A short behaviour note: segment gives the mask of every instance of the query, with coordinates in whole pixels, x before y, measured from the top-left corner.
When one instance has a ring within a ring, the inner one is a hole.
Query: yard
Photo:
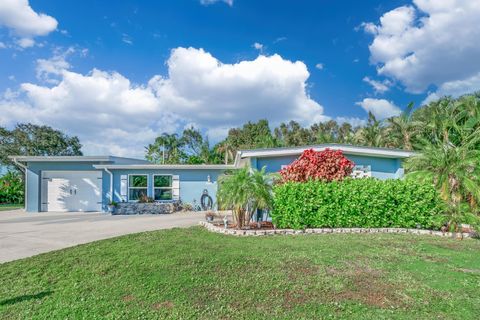
[[[246,319],[271,318],[345,318],[356,319],[389,318],[410,319],[414,318],[477,319],[480,312],[480,240],[456,240],[424,236],[353,234],[256,237],[240,238],[210,233],[198,227],[177,229],[136,234],[92,243],[0,265],[0,318],[18,319],[97,318],[204,318],[242,318]]]

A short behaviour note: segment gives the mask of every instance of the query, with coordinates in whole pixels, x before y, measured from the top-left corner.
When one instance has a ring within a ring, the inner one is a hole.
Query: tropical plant
[[[4,203],[17,204],[23,203],[24,199],[24,184],[22,176],[19,172],[15,171],[8,171],[6,174],[0,177],[0,203]]]
[[[344,156],[341,150],[332,150],[327,148],[325,151],[314,151],[313,149],[305,150],[299,158],[279,172],[283,182],[291,181],[300,182],[304,182],[310,180],[316,180],[327,181],[342,180],[351,174],[354,166],[353,162]]]
[[[467,202],[470,204],[470,208],[475,211],[480,200],[480,151],[477,146],[480,142],[480,129],[472,130],[465,127],[461,128],[453,120],[450,122],[451,128],[444,124],[441,136],[437,136],[438,139],[431,141],[423,139],[423,144],[421,152],[406,161],[406,168],[408,171],[408,177],[422,180],[431,181],[438,189],[442,198],[448,206],[447,211],[450,215],[449,225],[456,230],[465,212],[463,204]],[[455,143],[452,138],[457,135],[462,137]]]
[[[258,170],[248,167],[246,167],[220,177],[217,195],[218,202],[221,208],[226,209],[231,209],[233,212],[234,221],[239,229],[247,225],[256,211],[260,209],[267,209],[271,208],[273,201],[272,185],[275,175],[265,173],[265,168]]]
[[[387,126],[385,130],[385,134],[387,138],[387,144],[392,147],[401,148],[407,150],[413,150],[413,140],[415,136],[418,132],[422,124],[418,121],[414,121],[412,118],[412,112],[414,107],[414,103],[410,103],[404,111],[398,116],[387,119]]]
[[[356,143],[367,146],[376,147],[380,147],[385,146],[384,135],[384,127],[381,121],[377,120],[373,113],[369,112],[368,117],[367,124],[359,129],[356,133],[354,139]]]

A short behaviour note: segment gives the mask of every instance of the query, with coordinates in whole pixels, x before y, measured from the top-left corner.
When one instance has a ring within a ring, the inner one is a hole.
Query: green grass
[[[88,244],[0,265],[0,318],[15,319],[155,319],[163,318],[180,319],[256,319],[267,318],[290,319],[316,319],[331,318],[354,319],[477,319],[480,312],[480,241],[386,234],[348,234],[258,237],[241,238],[210,233],[198,227],[136,234]]]
[[[0,211],[1,211],[13,210],[23,208],[24,205],[22,204],[0,204]]]

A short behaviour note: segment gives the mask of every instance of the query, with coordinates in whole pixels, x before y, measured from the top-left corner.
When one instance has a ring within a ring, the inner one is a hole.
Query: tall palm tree
[[[384,135],[384,128],[382,122],[376,119],[376,117],[369,111],[368,117],[367,124],[363,127],[358,130],[355,135],[355,142],[366,146],[377,147],[381,147],[385,146]]]
[[[438,141],[434,141],[426,139],[422,139],[423,145],[421,153],[407,160],[405,165],[408,172],[408,176],[427,181],[433,181],[442,198],[447,204],[449,208],[450,218],[450,222],[455,227],[459,220],[462,203],[468,202],[474,211],[480,200],[480,150],[476,147],[480,141],[480,128],[470,133],[464,133],[460,142],[456,144],[449,140],[450,135],[445,134],[443,137],[447,140]]]
[[[273,175],[265,173],[265,168],[258,170],[248,167],[246,167],[235,171],[231,174],[224,175],[219,178],[219,186],[217,194],[218,201],[221,207],[225,209],[232,209],[233,215],[237,228],[242,229],[251,219],[253,214],[259,209],[266,209],[270,208],[273,202],[273,193],[272,189],[273,181]]]
[[[221,154],[224,154],[224,158],[225,164],[228,164],[229,163],[229,159],[234,159],[234,155],[235,151],[233,146],[228,138],[226,139],[217,145],[217,152]]]
[[[390,143],[389,142],[390,146],[400,148],[407,150],[413,150],[413,139],[418,131],[418,130],[421,125],[420,121],[414,121],[412,118],[412,112],[414,107],[414,103],[410,103],[404,111],[398,116],[387,119],[387,127],[385,131],[387,139]]]

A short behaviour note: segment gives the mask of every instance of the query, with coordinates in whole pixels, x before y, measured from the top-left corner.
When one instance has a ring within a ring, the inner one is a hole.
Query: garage
[[[102,211],[102,175],[101,171],[43,171],[42,176],[41,197],[42,211],[66,212],[73,211]]]

